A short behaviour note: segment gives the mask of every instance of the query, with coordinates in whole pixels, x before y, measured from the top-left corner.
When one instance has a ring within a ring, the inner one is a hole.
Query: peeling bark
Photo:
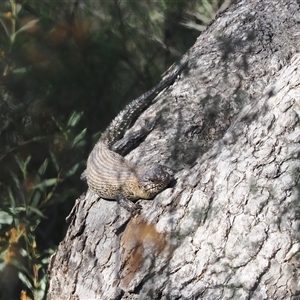
[[[161,93],[154,104],[139,117],[132,131],[159,114],[160,122],[141,145],[126,157],[131,161],[145,166],[157,162],[175,169],[176,186],[161,192],[153,201],[139,200],[142,207],[141,215],[133,218],[114,201],[98,200],[89,193],[78,200],[78,205],[65,238],[61,243],[50,267],[51,277],[47,299],[300,299],[299,269],[300,245],[300,208],[299,204],[300,134],[299,120],[300,110],[300,41],[300,8],[296,1],[270,1],[248,0],[237,3],[221,14],[200,37],[183,59],[189,61],[189,70],[168,89]]]

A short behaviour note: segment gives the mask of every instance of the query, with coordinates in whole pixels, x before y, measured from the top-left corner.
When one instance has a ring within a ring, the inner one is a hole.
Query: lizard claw
[[[139,204],[135,204],[134,210],[136,211],[134,212],[140,213],[141,209],[142,211],[142,206]]]
[[[126,198],[124,197],[119,197],[118,196],[117,201],[120,205],[121,206],[129,212],[134,215],[134,214],[138,214],[142,208],[143,207],[139,204],[135,203],[135,204]]]

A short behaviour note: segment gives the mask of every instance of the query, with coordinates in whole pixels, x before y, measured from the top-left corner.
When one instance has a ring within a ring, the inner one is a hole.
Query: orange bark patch
[[[167,244],[166,238],[165,234],[157,232],[156,228],[153,224],[149,224],[143,220],[139,215],[131,220],[127,226],[121,239],[121,244],[123,252],[122,263],[121,277],[121,281],[120,285],[122,288],[126,288],[134,277],[136,273],[140,268],[147,257],[156,257],[166,248]]]

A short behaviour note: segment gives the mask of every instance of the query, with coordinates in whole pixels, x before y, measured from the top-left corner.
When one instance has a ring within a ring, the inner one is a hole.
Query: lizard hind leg
[[[123,156],[127,154],[139,145],[154,128],[157,122],[157,119],[154,119],[139,130],[135,131],[124,137],[115,143],[111,146],[111,150]]]
[[[132,214],[133,214],[140,213],[138,212],[142,209],[141,205],[133,203],[133,202],[129,200],[126,197],[120,196],[116,199],[118,203],[118,204]]]

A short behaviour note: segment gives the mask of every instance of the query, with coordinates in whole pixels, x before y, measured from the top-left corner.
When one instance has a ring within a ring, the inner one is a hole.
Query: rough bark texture
[[[127,156],[129,160],[145,166],[157,161],[174,169],[177,184],[161,193],[152,201],[139,201],[143,208],[140,216],[133,218],[113,201],[97,200],[89,193],[81,199],[66,236],[60,245],[51,266],[51,277],[47,299],[300,299],[299,267],[300,249],[300,208],[299,204],[300,134],[299,120],[300,112],[300,49],[300,8],[296,1],[276,1],[244,0],[230,7],[199,37],[195,45],[183,59],[189,61],[189,70],[168,89],[159,95],[157,102],[141,115],[134,126],[133,131],[156,115],[161,115],[161,121],[141,145]]]

